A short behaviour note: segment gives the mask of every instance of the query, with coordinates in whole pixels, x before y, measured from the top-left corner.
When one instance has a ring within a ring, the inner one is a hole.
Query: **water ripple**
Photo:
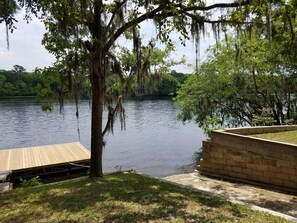
[[[152,100],[136,101],[130,100],[125,102],[125,107],[127,116],[126,121],[126,131],[122,131],[118,121],[115,127],[114,135],[110,134],[107,137],[107,145],[104,151],[104,158],[103,162],[105,171],[114,171],[116,166],[126,169],[134,169],[157,176],[163,176],[183,171],[183,167],[193,163],[193,156],[201,147],[201,142],[205,137],[200,128],[192,123],[184,125],[176,120],[178,109],[173,106],[173,102],[169,100]],[[64,109],[63,114],[60,114],[58,106],[56,104],[52,113],[42,112],[40,108],[41,103],[32,99],[0,99],[0,149],[6,149],[51,144],[79,141],[77,130],[77,121],[75,115],[75,103],[67,102]],[[79,124],[81,136],[81,142],[85,147],[90,148],[90,123],[91,113],[89,101],[81,101],[79,108],[80,117]]]

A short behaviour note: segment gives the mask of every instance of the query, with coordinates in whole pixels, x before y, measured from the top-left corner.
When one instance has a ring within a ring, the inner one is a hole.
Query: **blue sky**
[[[46,66],[50,66],[55,60],[54,56],[48,53],[41,43],[42,37],[45,31],[44,26],[41,22],[34,18],[28,25],[23,19],[23,14],[21,11],[16,17],[18,21],[17,26],[17,30],[15,30],[13,34],[9,34],[10,46],[10,50],[7,49],[5,28],[4,24],[0,24],[0,69],[5,69],[9,70],[12,69],[13,65],[20,65],[24,67],[29,71],[33,70],[37,67],[42,68]],[[184,55],[187,61],[187,65],[180,65],[171,68],[179,72],[192,73],[195,65],[195,50],[193,42],[189,40],[186,44],[186,47],[182,46],[178,41],[178,34],[173,34],[171,39],[176,39],[176,52],[172,54],[172,58],[177,59],[181,58]],[[204,57],[204,51],[210,44],[214,44],[214,39],[211,34],[206,34],[205,39],[201,38],[200,53],[202,61]],[[147,37],[151,35],[155,35],[156,31],[153,24],[145,21],[142,26],[142,28],[145,32]],[[207,1],[214,4],[215,0],[214,0]]]

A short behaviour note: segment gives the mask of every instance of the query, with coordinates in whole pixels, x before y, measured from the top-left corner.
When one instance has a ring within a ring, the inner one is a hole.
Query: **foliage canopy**
[[[152,65],[151,53],[154,46],[151,42],[145,47],[142,43],[139,30],[143,21],[151,20],[155,23],[157,30],[157,38],[170,48],[174,46],[170,35],[174,32],[180,33],[180,43],[184,44],[186,39],[193,38],[198,46],[200,35],[205,33],[205,24],[211,24],[215,34],[220,35],[219,31],[223,24],[248,24],[252,18],[251,14],[255,14],[255,20],[259,17],[258,12],[268,1],[254,1],[246,0],[229,3],[219,3],[211,5],[206,5],[205,1],[179,0],[175,1],[165,0],[121,0],[110,1],[96,0],[92,1],[86,0],[60,0],[56,1],[44,0],[18,0],[19,5],[27,10],[27,17],[33,14],[43,20],[47,30],[43,42],[48,50],[56,56],[58,66],[62,67],[61,74],[71,77],[75,96],[79,86],[80,76],[86,73],[90,81],[92,97],[91,158],[90,176],[102,176],[102,152],[104,144],[103,137],[107,130],[112,130],[113,118],[118,114],[122,121],[125,117],[124,110],[121,105],[122,97],[125,92],[127,84],[135,80],[137,84],[142,84],[145,76],[154,73],[149,69]],[[129,75],[124,75],[117,51],[117,41],[121,36],[131,40],[135,57],[134,63],[129,66]],[[117,91],[110,91],[108,85],[110,76],[116,77],[120,87]],[[108,110],[108,119],[104,129],[102,115],[104,107]],[[222,10],[222,14],[217,18],[212,17],[216,9],[230,9]],[[270,28],[270,8],[268,3],[267,23]],[[276,1],[280,4],[286,3]]]
[[[225,38],[215,46],[209,49],[207,59],[200,68],[196,75],[191,76],[182,87],[178,94],[177,103],[181,108],[181,112],[179,118],[184,121],[194,118],[201,127],[209,117],[218,119],[222,126],[226,126],[233,127],[241,125],[252,125],[291,124],[297,122],[297,100],[296,96],[297,88],[297,79],[296,60],[295,61],[297,41],[295,37],[297,33],[296,6],[296,2],[292,1],[278,2],[274,4],[269,12],[269,20],[272,23],[267,24],[268,18],[264,16],[267,14],[267,5],[257,6],[259,7],[248,6],[246,9],[256,13],[251,15],[253,18],[250,23],[240,26],[233,26],[233,31],[226,32]],[[234,35],[234,33],[241,33],[233,39],[230,34]],[[232,14],[233,17],[241,15],[237,12]]]

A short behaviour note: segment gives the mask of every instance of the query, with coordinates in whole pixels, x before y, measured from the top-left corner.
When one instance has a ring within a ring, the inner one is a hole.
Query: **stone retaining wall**
[[[211,140],[203,142],[203,157],[197,170],[204,172],[224,176],[239,178],[239,179],[263,183],[290,189],[297,189],[297,145],[276,142],[262,139],[258,139],[248,135],[261,133],[287,131],[290,130],[297,130],[297,126],[286,126],[282,127],[264,127],[246,128],[230,129],[223,131],[213,131],[212,133]]]

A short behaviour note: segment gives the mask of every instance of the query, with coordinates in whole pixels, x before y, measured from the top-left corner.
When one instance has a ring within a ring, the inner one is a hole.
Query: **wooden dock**
[[[61,144],[43,146],[23,148],[4,150],[0,150],[0,171],[12,171],[13,173],[27,171],[35,170],[36,169],[47,168],[66,165],[70,163],[77,163],[77,164],[90,161],[90,152],[82,145],[78,142],[73,143]]]

